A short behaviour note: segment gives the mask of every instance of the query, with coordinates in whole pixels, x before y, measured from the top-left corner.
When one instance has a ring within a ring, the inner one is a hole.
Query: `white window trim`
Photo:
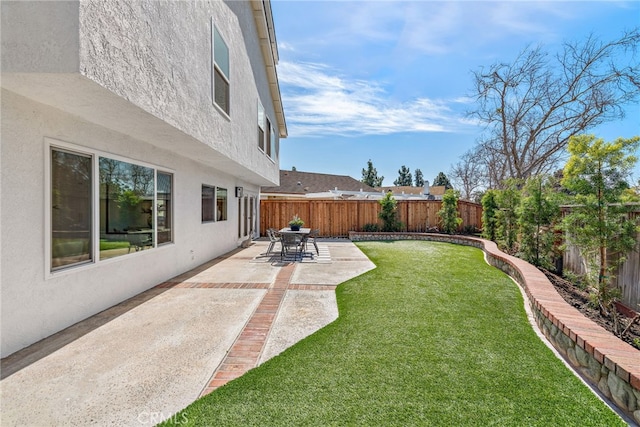
[[[266,134],[265,130],[266,118],[266,112],[259,98],[257,100],[257,108],[258,108],[256,116],[258,126],[262,129],[262,147],[258,146],[259,152],[266,153],[265,148],[266,150]],[[262,111],[262,123],[260,120],[260,111]]]
[[[271,160],[275,162],[277,159],[278,155],[278,141],[276,132],[273,125],[273,122],[270,122],[270,130],[271,134],[269,140],[270,140],[270,144],[271,146],[269,151],[270,153],[268,156]]]
[[[200,192],[201,200],[201,208],[200,213],[201,225],[209,224],[217,222],[217,217],[215,213],[216,211],[216,196],[217,186],[215,185],[202,183],[201,186],[201,194]],[[202,191],[203,187],[205,187],[213,189],[213,220],[204,220],[202,217]]]
[[[275,130],[273,121],[268,116],[259,98],[257,100],[257,108],[258,110],[256,114],[258,125],[262,128],[263,134],[262,143],[263,147],[258,146],[258,150],[266,156],[274,165],[277,161],[279,152],[279,141],[277,133]],[[262,109],[263,115],[263,120],[260,124],[259,115],[260,108]],[[269,141],[269,147],[267,147],[267,141]],[[269,126],[266,126],[268,122]]]
[[[100,213],[98,196],[100,192],[99,171],[99,158],[103,157],[134,164],[154,169],[154,207],[156,203],[157,189],[157,171],[173,175],[172,190],[175,190],[175,170],[142,161],[87,147],[48,137],[44,137],[44,148],[45,152],[44,161],[45,214],[44,235],[44,276],[46,280],[89,269],[94,268],[98,265],[106,265],[139,256],[149,251],[141,251],[114,258],[100,259],[99,247],[100,225]],[[51,150],[56,148],[92,157],[92,242],[93,260],[52,271],[51,266],[51,245],[52,241],[51,212]],[[158,245],[157,240],[157,223],[154,229],[154,242],[153,253],[162,248],[169,247],[175,244],[175,217],[172,223],[172,241]]]
[[[230,76],[226,76],[217,64],[215,60],[215,32],[218,27],[215,25],[215,21],[213,17],[211,17],[211,85],[212,103],[216,110],[220,113],[229,121],[231,120],[231,91]],[[215,102],[215,69],[220,69],[220,73],[228,85],[229,89],[229,111],[228,113]],[[218,33],[230,52],[229,45],[220,31],[218,29]],[[231,62],[229,57],[229,75],[231,72]]]

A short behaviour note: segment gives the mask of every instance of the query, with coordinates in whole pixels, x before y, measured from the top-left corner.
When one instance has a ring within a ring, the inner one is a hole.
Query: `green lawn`
[[[116,249],[129,248],[131,244],[127,241],[108,241],[104,239],[100,239],[100,251]]]
[[[507,276],[484,262],[482,252],[478,249],[441,243],[413,241],[368,242],[357,244],[376,265],[376,269],[343,284],[337,290],[340,317],[336,321],[262,365],[194,403],[172,419],[182,425],[238,426],[342,426],[346,425],[387,426],[434,425],[451,426],[534,426],[625,426],[624,422],[592,394],[552,353],[538,338],[527,321],[520,292]]]

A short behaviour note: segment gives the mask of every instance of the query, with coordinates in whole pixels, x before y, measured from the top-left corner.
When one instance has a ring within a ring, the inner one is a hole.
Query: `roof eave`
[[[280,138],[286,138],[288,134],[276,67],[279,59],[271,6],[270,0],[251,0],[252,7],[260,41],[261,48],[265,62],[270,91],[273,101]]]

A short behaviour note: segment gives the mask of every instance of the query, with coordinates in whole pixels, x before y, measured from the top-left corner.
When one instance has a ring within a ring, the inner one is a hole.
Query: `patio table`
[[[304,244],[306,237],[311,233],[311,228],[301,228],[298,230],[292,230],[288,226],[279,230],[282,240],[284,235],[293,236],[299,236],[300,240],[298,244],[300,248],[300,251],[296,250],[296,254],[295,259],[297,260],[299,255],[301,261],[304,256],[308,254],[311,256],[314,254],[305,252],[303,250],[305,246]],[[281,258],[284,258],[286,255],[286,245],[285,241],[281,240],[282,247]]]
[[[292,230],[288,227],[286,227],[279,230],[280,233],[287,234],[296,234],[304,236],[309,234],[311,230],[311,228],[301,228],[298,230]]]

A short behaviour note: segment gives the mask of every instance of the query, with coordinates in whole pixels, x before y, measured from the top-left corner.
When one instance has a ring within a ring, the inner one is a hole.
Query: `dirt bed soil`
[[[569,304],[579,310],[582,314],[613,334],[617,336],[612,319],[602,316],[599,310],[594,308],[590,303],[589,296],[587,292],[574,284],[547,271],[543,271],[547,276],[558,292],[565,300]],[[621,339],[635,347],[640,349],[640,321],[636,320]],[[622,329],[626,327],[632,319],[620,314],[620,318],[623,324]]]

